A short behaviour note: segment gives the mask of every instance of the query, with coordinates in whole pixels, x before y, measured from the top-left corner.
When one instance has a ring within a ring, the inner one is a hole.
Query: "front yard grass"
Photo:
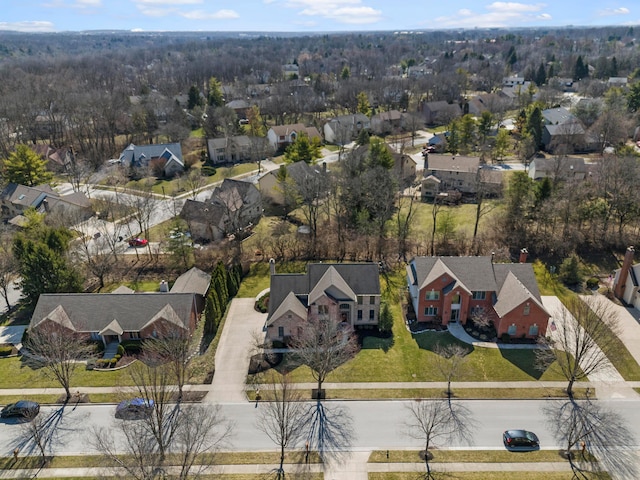
[[[13,357],[0,359],[0,368],[3,372],[0,376],[0,389],[14,388],[60,388],[60,384],[56,381],[46,377],[42,369],[35,369],[25,364],[20,357]],[[81,364],[76,367],[76,370],[72,378],[71,389],[76,389],[79,387],[100,387],[131,386],[132,382],[127,368],[118,370],[106,371],[98,371],[86,370],[85,365]]]
[[[435,472],[433,477],[437,480],[512,480],[516,478],[519,480],[540,480],[541,476],[541,472],[503,471],[497,471],[495,472]],[[383,472],[385,473],[368,473],[368,480],[415,480],[422,477],[417,477],[415,473]],[[542,477],[546,480],[569,480],[573,478],[571,472],[567,471],[563,472],[551,472],[545,471]],[[597,474],[587,474],[586,479],[591,480],[609,480],[612,478],[607,474],[599,473]]]
[[[328,376],[326,382],[412,382],[445,381],[435,367],[435,354],[433,350],[437,344],[444,345],[460,342],[447,332],[429,332],[413,335],[406,328],[400,306],[400,297],[405,291],[404,269],[385,276],[381,276],[381,287],[384,299],[389,303],[394,317],[393,336],[388,339],[373,338],[365,339],[362,350],[351,360],[338,368]],[[538,380],[559,381],[566,380],[554,363],[544,373],[533,368],[534,355],[531,349],[503,350],[496,348],[475,348],[471,345],[461,344],[471,351],[467,356],[467,373],[458,377],[453,381],[533,381]],[[294,364],[286,355],[285,360],[277,369],[290,371],[292,382],[314,382],[308,366]]]

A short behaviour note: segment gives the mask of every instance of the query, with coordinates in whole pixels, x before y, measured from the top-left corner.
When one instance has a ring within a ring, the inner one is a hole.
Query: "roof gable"
[[[321,296],[325,294],[337,300],[342,299],[348,299],[352,301],[356,301],[357,297],[346,281],[344,279],[332,265],[331,267],[326,270],[324,274],[309,293],[308,301],[309,305],[315,303]]]

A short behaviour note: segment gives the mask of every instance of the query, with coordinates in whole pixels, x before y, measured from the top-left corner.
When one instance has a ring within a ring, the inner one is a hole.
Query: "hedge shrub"
[[[13,350],[13,346],[0,346],[0,357],[7,356],[11,354]]]

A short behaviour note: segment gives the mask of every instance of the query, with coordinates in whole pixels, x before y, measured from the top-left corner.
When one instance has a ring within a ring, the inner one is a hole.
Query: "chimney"
[[[614,294],[616,298],[621,299],[623,297],[629,272],[633,263],[634,255],[635,251],[633,246],[629,246],[626,251],[621,269],[619,274],[617,283],[614,286]]]
[[[519,263],[525,263],[527,262],[528,252],[527,248],[523,248],[520,250]]]
[[[163,293],[167,293],[169,291],[168,284],[165,280],[161,280],[160,284],[159,291]]]
[[[269,263],[270,275],[274,275],[276,274],[275,267],[275,260],[272,258],[270,258]]]

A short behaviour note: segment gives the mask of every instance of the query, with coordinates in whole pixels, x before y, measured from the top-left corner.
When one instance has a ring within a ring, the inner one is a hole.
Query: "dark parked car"
[[[19,400],[21,401],[6,405],[0,412],[0,417],[4,418],[15,417],[26,419],[34,419],[38,414],[41,406],[36,402],[25,400]]]
[[[506,430],[503,435],[503,442],[508,451],[532,451],[540,449],[539,440],[535,433],[524,430]]]
[[[138,420],[146,418],[150,415],[153,410],[154,403],[153,400],[146,400],[137,396],[136,398],[121,401],[116,408],[115,417],[119,419],[132,420]]]

